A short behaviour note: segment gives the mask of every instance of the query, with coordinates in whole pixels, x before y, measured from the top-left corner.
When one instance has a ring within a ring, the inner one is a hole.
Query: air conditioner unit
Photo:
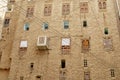
[[[37,41],[37,45],[38,49],[43,50],[49,49],[48,48],[48,38],[45,36],[39,36]]]

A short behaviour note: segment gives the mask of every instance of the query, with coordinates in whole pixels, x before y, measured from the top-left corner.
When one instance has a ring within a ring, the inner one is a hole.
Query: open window
[[[64,23],[64,29],[68,29],[69,27],[69,21],[65,20]]]
[[[62,54],[66,54],[70,53],[70,38],[62,38],[62,44],[61,48],[62,50]]]
[[[45,22],[43,24],[43,29],[46,30],[48,29],[48,24],[49,23]]]

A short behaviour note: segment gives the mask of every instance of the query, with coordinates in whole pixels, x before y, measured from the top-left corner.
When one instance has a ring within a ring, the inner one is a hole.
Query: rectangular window
[[[69,27],[69,21],[64,21],[64,29],[68,29]]]
[[[113,46],[111,37],[104,37],[103,43],[104,41],[104,46],[105,50],[107,50],[108,51],[113,49]]]
[[[52,11],[52,4],[45,4],[44,11],[44,16],[50,16]]]
[[[70,38],[62,38],[62,48],[61,46],[62,50],[62,54],[68,54],[70,51]]]
[[[26,17],[33,17],[34,9],[34,7],[33,6],[29,6],[27,9]]]
[[[69,15],[70,13],[70,4],[68,3],[64,3],[62,6],[62,15]]]
[[[111,77],[115,77],[115,73],[114,69],[109,70],[111,71]]]
[[[9,12],[13,10],[13,5],[11,5],[9,4],[7,8],[7,12],[8,10]]]
[[[21,41],[20,44],[20,51],[26,51],[28,46],[27,45],[27,41]]]
[[[104,0],[99,0],[98,3],[99,10],[105,10],[107,6],[106,1]]]
[[[87,21],[83,21],[83,27],[87,27]]]
[[[66,78],[66,72],[61,70],[60,73],[60,80],[65,80]]]
[[[43,23],[43,28],[44,30],[48,29],[48,23],[46,22]]]
[[[61,68],[65,68],[66,67],[65,60],[61,60]]]
[[[4,21],[4,27],[8,27],[10,22],[10,19],[8,18],[7,17]]]
[[[80,12],[83,13],[88,13],[88,2],[80,2]]]
[[[29,29],[30,24],[29,23],[25,23],[24,26],[24,30],[26,31],[30,30]]]
[[[90,43],[88,39],[84,39],[83,41],[82,39],[82,52],[84,52],[89,51],[90,45]]]
[[[1,62],[2,55],[2,51],[0,51],[0,60]]]
[[[84,67],[87,67],[87,61],[88,60],[84,59]]]
[[[107,36],[108,32],[108,28],[104,28],[104,34],[106,34]]]
[[[90,80],[90,72],[84,72],[84,80]]]
[[[22,76],[20,76],[20,80],[24,80],[24,77]]]

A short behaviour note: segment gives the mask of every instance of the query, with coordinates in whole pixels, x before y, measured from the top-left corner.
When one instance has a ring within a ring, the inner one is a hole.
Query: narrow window
[[[88,39],[84,39],[83,41],[82,39],[82,51],[84,52],[89,51],[90,44]]]
[[[69,21],[64,21],[64,29],[68,29],[69,27]]]
[[[87,27],[87,21],[83,21],[83,27]]]
[[[15,0],[11,0],[8,2],[13,3],[15,2]]]
[[[109,70],[111,71],[111,77],[115,77],[115,73],[114,69]]]
[[[64,3],[62,6],[62,15],[66,15],[70,14],[70,4],[68,3]]]
[[[48,23],[46,22],[43,23],[43,28],[44,30],[48,29]]]
[[[108,32],[108,28],[104,28],[104,34],[106,34],[107,36]]]
[[[29,29],[30,24],[29,23],[25,23],[24,26],[24,30],[26,31],[30,30]]]
[[[87,61],[88,60],[84,59],[84,67],[87,67]]]
[[[84,72],[84,80],[90,80],[90,72]]]
[[[22,76],[20,76],[20,80],[24,80],[24,77]]]
[[[44,16],[50,16],[52,11],[52,4],[45,4],[44,11]]]
[[[66,67],[65,60],[61,60],[61,68],[65,68]]]
[[[2,55],[0,53],[0,62],[1,60]]]
[[[30,68],[33,69],[34,65],[34,63],[30,63]]]
[[[70,53],[70,38],[62,38],[62,47],[61,45],[62,54],[66,54]]]
[[[10,22],[10,19],[8,18],[7,17],[4,21],[4,27],[8,27]]]
[[[108,51],[113,49],[113,46],[111,37],[104,37],[104,40],[103,41],[105,50],[109,50]]]
[[[42,80],[41,77],[41,75],[37,75],[36,78],[36,80]]]
[[[13,9],[13,5],[11,5],[9,4],[7,8],[7,11],[12,11]]]
[[[26,17],[33,17],[34,9],[34,7],[32,6],[28,7],[27,10]]]

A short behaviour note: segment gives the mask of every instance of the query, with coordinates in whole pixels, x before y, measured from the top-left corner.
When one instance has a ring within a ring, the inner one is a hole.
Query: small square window
[[[69,21],[64,21],[64,29],[68,29],[69,27]]]
[[[98,1],[98,4],[99,10],[105,10],[107,7],[106,1],[105,0],[102,0]]]
[[[26,17],[33,17],[34,9],[34,7],[32,6],[28,6],[27,10]]]
[[[26,31],[30,30],[29,29],[30,24],[29,23],[25,23],[24,26],[24,30]]]
[[[80,2],[80,12],[83,13],[88,13],[88,2]]]
[[[20,46],[20,48],[27,48],[27,41],[21,41]]]
[[[22,76],[20,76],[20,80],[24,80],[24,77]]]
[[[43,28],[44,30],[48,29],[48,23],[46,22],[43,23]]]

